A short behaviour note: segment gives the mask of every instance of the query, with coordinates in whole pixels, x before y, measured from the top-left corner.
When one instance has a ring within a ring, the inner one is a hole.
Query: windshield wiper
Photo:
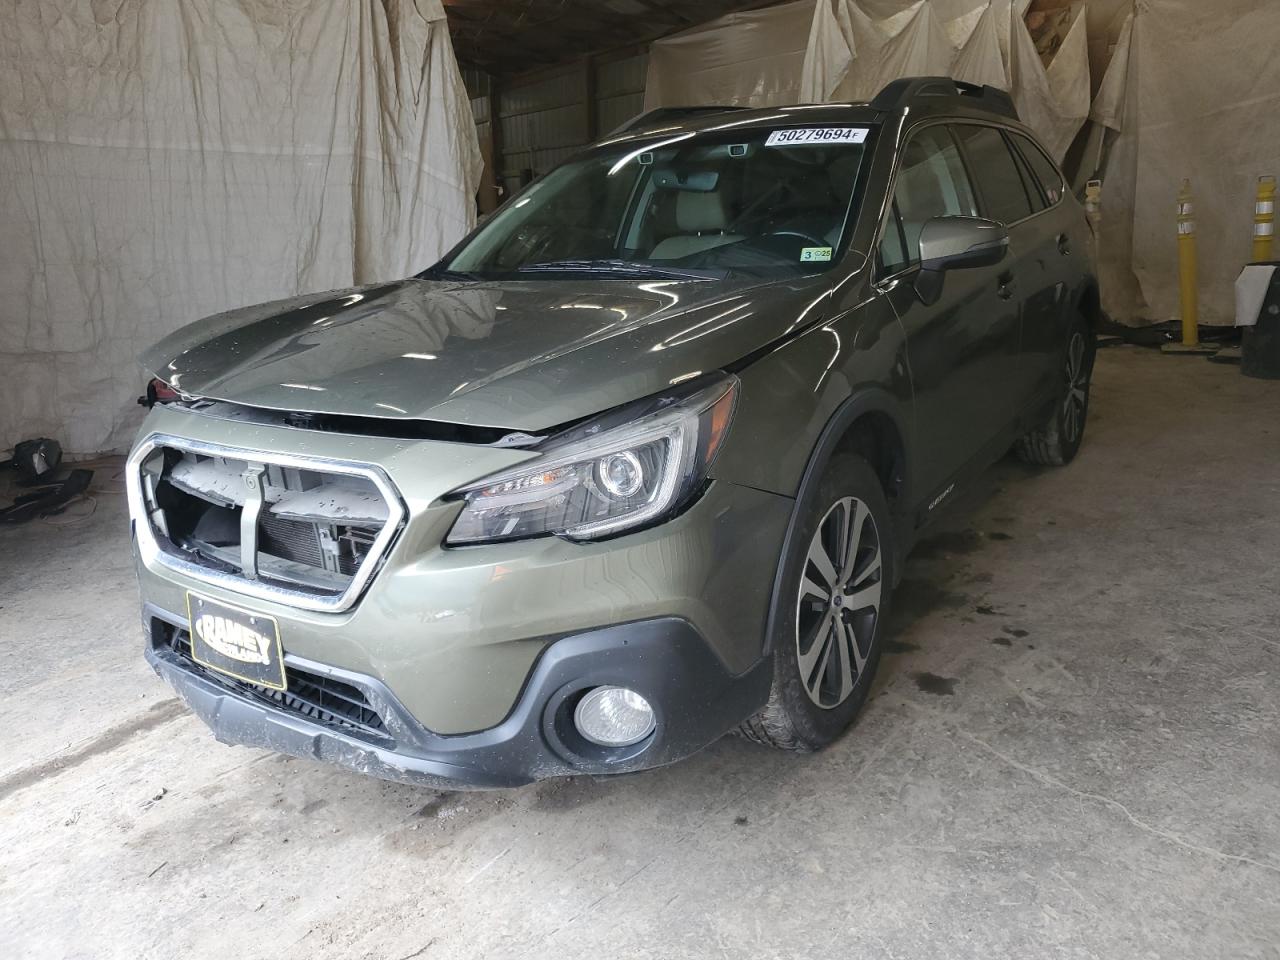
[[[669,279],[710,280],[724,279],[724,270],[685,268],[618,259],[565,259],[525,264],[514,269],[516,273],[560,272],[581,273],[597,273]]]
[[[419,273],[416,278],[430,280],[478,281],[483,279],[479,274],[453,270],[440,267],[432,267]]]

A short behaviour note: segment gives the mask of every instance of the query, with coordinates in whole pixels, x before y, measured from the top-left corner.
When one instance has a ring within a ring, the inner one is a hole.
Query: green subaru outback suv
[[[998,91],[930,77],[895,82],[869,103],[655,114],[582,152],[527,187],[434,266],[410,279],[232,311],[182,328],[147,354],[149,412],[128,464],[129,495],[149,661],[221,740],[331,761],[379,777],[449,786],[500,787],[558,775],[634,771],[681,759],[733,729],[778,748],[816,750],[841,735],[866,699],[883,647],[886,616],[904,557],[935,510],[1012,445],[1034,463],[1064,464],[1076,454],[1085,424],[1098,302],[1088,223],[1058,170]]]

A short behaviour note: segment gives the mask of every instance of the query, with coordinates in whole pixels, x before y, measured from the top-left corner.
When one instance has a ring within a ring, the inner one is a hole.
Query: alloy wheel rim
[[[1068,349],[1066,363],[1066,373],[1067,389],[1063,404],[1063,430],[1067,441],[1072,444],[1079,436],[1082,429],[1087,405],[1088,372],[1085,360],[1085,342],[1081,333],[1075,332],[1071,338]]]
[[[806,556],[796,608],[796,644],[800,678],[808,696],[819,708],[832,709],[845,701],[865,674],[880,614],[883,573],[881,546],[875,521],[865,503],[854,497],[844,497],[831,506],[817,526]]]

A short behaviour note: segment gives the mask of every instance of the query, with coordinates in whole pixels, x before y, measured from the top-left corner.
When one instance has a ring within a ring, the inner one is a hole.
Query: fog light
[[[616,686],[602,686],[594,689],[584,696],[577,706],[574,715],[574,722],[581,735],[589,741],[602,746],[619,747],[636,744],[651,734],[655,726],[654,712],[648,701],[633,690]]]

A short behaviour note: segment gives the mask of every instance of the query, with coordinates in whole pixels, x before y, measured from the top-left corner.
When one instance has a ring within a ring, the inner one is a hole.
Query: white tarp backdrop
[[[1077,161],[1083,178],[1093,173],[1103,159],[1103,215],[1099,248],[1104,305],[1113,318],[1130,324],[1166,320],[1178,315],[1175,197],[1182,177],[1192,179],[1197,214],[1201,320],[1207,323],[1232,323],[1234,279],[1249,256],[1253,189],[1258,175],[1280,175],[1280,60],[1272,49],[1280,31],[1280,1],[1259,0],[1085,0],[1046,69],[1023,19],[1029,0],[817,0],[799,73],[789,82],[784,72],[795,68],[794,42],[761,47],[758,35],[750,56],[719,55],[713,64],[717,88],[698,86],[707,75],[709,47],[691,48],[682,59],[651,59],[649,105],[725,102],[769,106],[787,102],[868,98],[889,81],[903,75],[942,74],[1003,87],[1011,92],[1022,118],[1062,160],[1089,116],[1095,123]],[[714,36],[717,50],[740,52],[746,33],[728,17],[698,29]],[[750,97],[719,97],[720,90],[749,91]],[[667,95],[700,91],[697,97]],[[655,77],[658,63],[668,75]]]
[[[800,76],[816,0],[796,1],[749,12],[730,14],[650,44],[644,105],[646,110],[661,106],[718,104],[757,107],[800,101]]]
[[[820,0],[810,39],[810,52],[806,59],[802,96],[807,100],[868,101],[891,80],[907,76],[946,75],[956,52],[949,35],[931,3],[921,0],[899,13],[884,20],[874,20],[851,0]]]
[[[984,84],[1007,89],[1008,78],[1002,46],[1002,28],[1006,25],[997,6],[989,4],[980,10],[980,16],[966,40],[962,43],[951,68],[951,74],[955,79],[974,84]]]
[[[1251,255],[1251,233],[1256,180],[1259,175],[1280,175],[1280,57],[1275,56],[1275,39],[1280,36],[1280,4],[1269,0],[1137,0],[1125,61],[1120,59],[1125,46],[1116,45],[1117,75],[1105,77],[1095,109],[1097,119],[1119,131],[1104,169],[1101,259],[1104,305],[1117,319],[1169,320],[1178,314],[1177,257],[1175,234],[1176,197],[1181,179],[1191,179],[1195,207],[1201,323],[1234,323],[1234,280]]]
[[[1091,97],[1090,69],[1087,39],[1087,20],[1082,6],[1073,12],[1074,18],[1063,42],[1046,68],[1042,63],[1034,41],[1021,16],[1014,17],[1011,26],[1009,61],[1010,89],[1020,118],[1037,133],[1043,144],[1060,163],[1089,114]]]
[[[949,75],[968,82],[987,83],[1011,91],[1021,118],[1039,134],[1048,149],[1061,161],[1090,110],[1090,79],[1086,21],[1083,5],[1074,10],[1074,23],[1046,69],[1022,15],[1031,0],[921,0],[897,4],[896,12],[885,0],[875,5],[847,0],[820,0],[814,18],[802,74],[801,97],[806,100],[869,100],[890,81],[906,76]]]
[[[12,0],[0,21],[0,451],[24,436],[51,435],[75,454],[122,450],[131,440],[142,383],[135,357],[142,349],[182,324],[217,311],[289,295],[403,276],[427,265],[470,227],[481,161],[469,103],[455,62],[440,0],[183,0]]]

